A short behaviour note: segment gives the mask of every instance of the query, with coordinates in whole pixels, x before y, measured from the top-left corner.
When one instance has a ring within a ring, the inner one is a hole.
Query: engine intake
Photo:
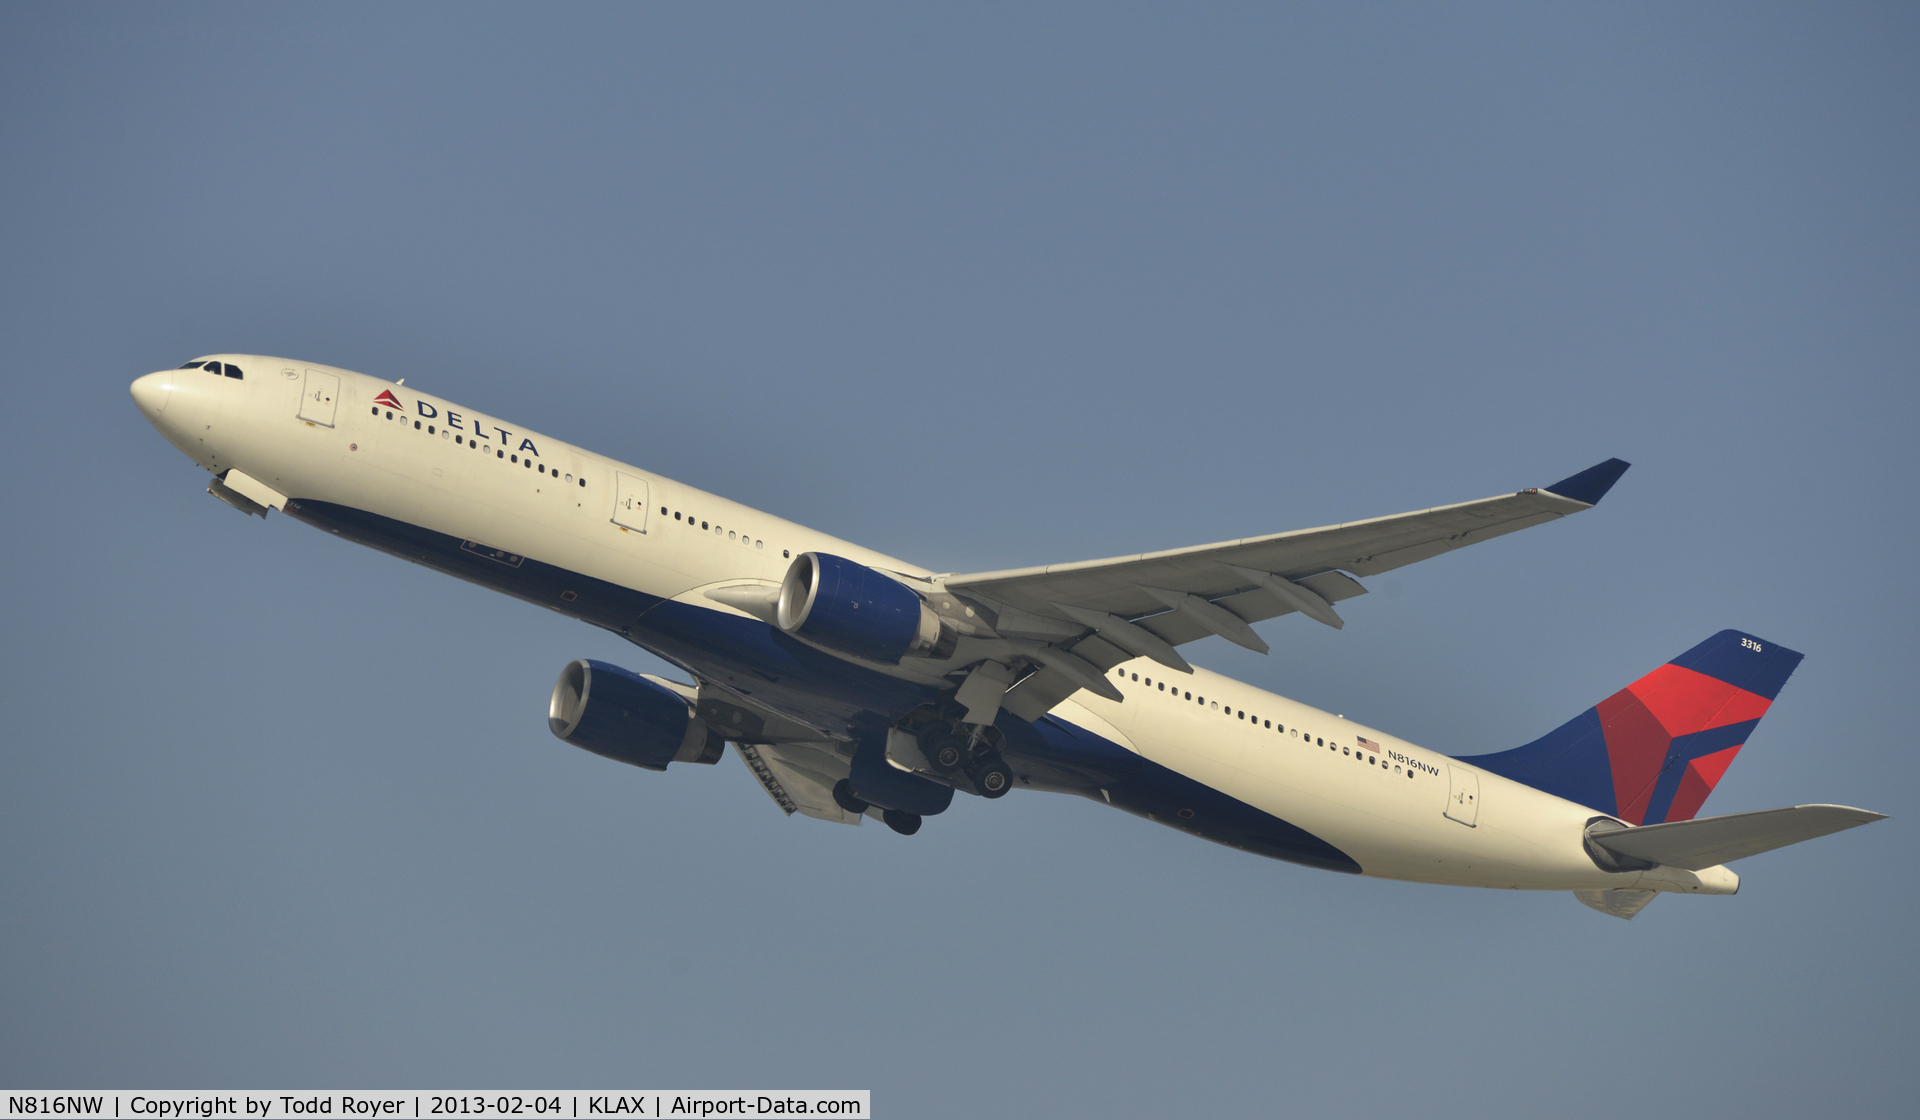
[[[550,700],[549,727],[560,740],[605,757],[651,770],[663,770],[673,761],[712,764],[720,759],[725,741],[697,716],[685,697],[619,666],[583,658],[569,664],[562,670]]]
[[[837,652],[872,661],[893,664],[908,656],[944,658],[952,654],[958,637],[912,589],[874,569],[831,554],[807,552],[795,558],[781,584],[776,611],[776,622],[782,631]]]

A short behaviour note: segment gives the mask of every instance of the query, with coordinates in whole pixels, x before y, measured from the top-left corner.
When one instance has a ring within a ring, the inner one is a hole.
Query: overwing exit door
[[[1459,766],[1449,765],[1450,784],[1449,801],[1444,816],[1471,827],[1476,826],[1477,816],[1478,781],[1476,772]]]
[[[614,513],[611,519],[614,523],[636,532],[645,533],[648,507],[648,485],[645,479],[616,471],[616,500]]]
[[[307,368],[305,372],[304,391],[301,406],[298,414],[300,418],[314,424],[333,427],[340,379],[336,375]]]

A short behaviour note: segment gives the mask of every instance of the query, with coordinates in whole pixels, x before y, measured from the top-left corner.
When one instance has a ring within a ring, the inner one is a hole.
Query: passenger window
[[[413,428],[416,430],[420,430],[422,426],[421,422],[417,420],[413,422]]]
[[[1190,692],[1186,692],[1184,695],[1184,699],[1190,700],[1193,698],[1193,694]]]
[[[435,434],[436,430],[434,426],[430,425],[426,429],[428,434]]]
[[[1140,678],[1139,679],[1139,674],[1135,673],[1130,676],[1132,681],[1138,682]]]
[[[587,485],[586,481],[583,476],[579,481],[579,485],[583,488]]]
[[[710,527],[708,523],[702,520],[701,524],[701,528],[704,530]]]
[[[1160,691],[1164,691],[1167,689],[1163,681],[1157,686]]]
[[[754,546],[757,549],[762,549],[764,546],[764,541],[756,539]]]
[[[518,464],[519,460],[517,455],[511,456],[511,461],[516,464]]]
[[[505,451],[496,451],[496,458],[505,458]]]

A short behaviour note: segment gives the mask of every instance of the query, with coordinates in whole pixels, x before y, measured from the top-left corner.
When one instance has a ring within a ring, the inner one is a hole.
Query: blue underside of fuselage
[[[879,732],[917,706],[938,699],[937,690],[856,665],[795,640],[763,621],[655,596],[369,512],[316,500],[288,500],[288,515],[326,531],[606,629],[685,669],[689,674],[826,733],[857,738]],[[1026,787],[1078,794],[1225,845],[1308,866],[1351,873],[1362,870],[1354,860],[1321,838],[1076,726],[1047,716],[1030,724],[1003,713],[996,725],[1005,736],[1004,757]]]

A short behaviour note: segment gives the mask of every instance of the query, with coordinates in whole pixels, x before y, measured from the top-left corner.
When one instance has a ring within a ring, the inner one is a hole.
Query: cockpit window
[[[177,368],[182,370],[187,369],[197,369],[202,367],[202,362],[194,361],[183,364]]]
[[[236,379],[243,379],[243,374],[239,367],[227,362],[224,366],[224,375],[229,378]],[[221,364],[219,363],[209,363],[209,368]]]

